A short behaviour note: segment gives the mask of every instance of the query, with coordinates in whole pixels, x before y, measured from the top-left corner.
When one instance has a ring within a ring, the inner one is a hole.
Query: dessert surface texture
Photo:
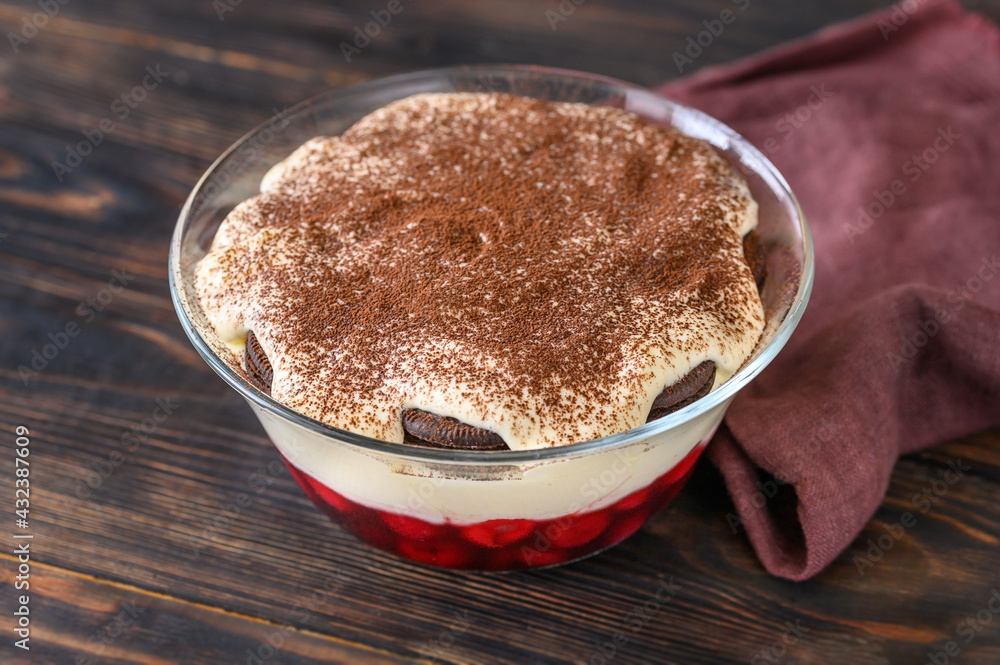
[[[687,398],[699,385],[681,391],[689,373],[717,386],[739,368],[755,347],[765,323],[754,275],[744,255],[744,238],[757,224],[757,207],[745,182],[705,143],[616,108],[547,102],[503,94],[421,94],[394,102],[364,117],[340,136],[313,138],[268,172],[258,195],[239,204],[223,222],[196,272],[196,288],[208,323],[233,352],[232,363],[253,375],[266,374],[273,398],[293,409],[342,429],[390,441],[405,441],[404,414],[413,410],[487,430],[514,451],[563,445],[625,431],[644,423],[672,385]],[[245,348],[250,332],[256,359],[266,355],[267,366],[247,367]]]

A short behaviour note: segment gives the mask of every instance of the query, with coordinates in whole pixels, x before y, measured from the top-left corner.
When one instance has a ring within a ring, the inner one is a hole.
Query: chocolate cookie
[[[441,416],[417,409],[403,410],[402,418],[406,435],[405,442],[422,446],[476,450],[506,450],[506,445],[500,436],[488,430],[467,425],[455,419]],[[273,371],[271,364],[255,335],[251,331],[247,338],[245,348],[245,363],[247,375],[251,382],[265,393],[270,394]]]
[[[441,416],[417,409],[403,410],[402,417],[404,429],[414,439],[413,444],[426,446],[472,450],[503,450],[507,448],[503,439],[497,434],[489,430],[468,425],[450,417]]]
[[[403,425],[407,435],[406,442],[416,445],[472,450],[503,450],[507,448],[502,438],[494,432],[465,424],[453,418],[441,416],[416,409],[411,409],[403,411]],[[715,378],[715,364],[709,360],[700,364],[678,381],[664,389],[654,402],[647,422],[661,417],[679,409],[706,395],[710,390]]]
[[[449,417],[441,416],[417,409],[407,409],[402,412],[403,425],[406,435],[404,441],[409,444],[431,447],[470,450],[505,450],[507,446],[501,437],[492,431],[471,426]],[[691,403],[709,392],[715,375],[715,364],[707,360],[663,391],[654,402],[647,421],[656,419]],[[245,362],[248,377],[253,384],[269,395],[274,371],[255,334],[249,332],[245,347]]]
[[[716,366],[713,361],[705,361],[694,368],[687,374],[673,384],[666,387],[654,401],[646,422],[660,418],[689,404],[706,395],[711,389],[714,382]]]
[[[270,362],[252,331],[248,335],[245,348],[245,363],[247,374],[252,383],[265,393],[270,394],[273,377],[273,370]]]

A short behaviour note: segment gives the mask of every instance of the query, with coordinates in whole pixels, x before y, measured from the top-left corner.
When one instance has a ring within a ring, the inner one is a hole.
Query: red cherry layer
[[[684,485],[704,447],[701,443],[670,470],[648,485],[599,510],[581,511],[558,518],[543,520],[515,519],[493,519],[470,524],[434,523],[403,514],[369,507],[346,498],[297,468],[286,459],[285,463],[301,487],[317,506],[362,541],[420,563],[450,568],[482,570],[506,570],[541,567],[565,563],[614,545],[636,532],[651,515],[666,505]]]

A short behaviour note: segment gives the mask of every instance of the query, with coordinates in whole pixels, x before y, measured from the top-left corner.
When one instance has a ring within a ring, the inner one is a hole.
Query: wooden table
[[[731,663],[923,663],[957,639],[960,663],[1000,663],[1000,619],[986,608],[1000,581],[1000,433],[982,432],[900,461],[885,503],[856,543],[819,577],[798,585],[766,575],[741,532],[734,535],[724,517],[733,509],[718,473],[703,462],[680,498],[626,543],[589,560],[553,570],[501,575],[436,571],[410,564],[360,545],[321,516],[292,481],[246,404],[199,359],[177,322],[166,285],[167,244],[180,206],[199,175],[236,138],[278,110],[318,93],[393,72],[464,62],[527,62],[589,70],[650,85],[678,75],[670,55],[730,2],[586,1],[552,29],[544,11],[558,11],[558,0],[497,2],[410,1],[373,42],[346,62],[339,45],[385,1],[304,2],[47,0],[0,4],[0,33],[20,35],[0,45],[0,391],[1,470],[4,506],[13,504],[16,426],[29,429],[31,498],[29,529],[20,530],[4,507],[0,663]],[[732,60],[888,3],[883,0],[771,4],[755,1],[695,63],[697,67]],[[957,459],[970,467],[875,565],[859,573],[854,560],[912,505],[912,499]],[[30,541],[30,652],[13,647],[18,565],[15,547]],[[52,169],[85,136],[97,145],[68,173]],[[51,355],[26,387],[16,367],[31,364],[34,351]],[[656,601],[660,585],[671,580],[680,587],[668,602]],[[159,402],[173,412],[159,424],[151,419]],[[1000,18],[1000,1],[977,7]]]

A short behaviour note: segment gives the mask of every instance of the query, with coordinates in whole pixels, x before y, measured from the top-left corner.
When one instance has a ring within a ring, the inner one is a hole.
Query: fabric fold
[[[1000,423],[1000,137],[1000,32],[993,24],[948,0],[912,0],[729,66],[711,68],[661,87],[662,94],[701,109],[735,128],[765,153],[788,179],[808,218],[815,242],[816,282],[806,314],[784,351],[735,400],[707,455],[722,473],[737,510],[734,531],[742,527],[765,567],[773,574],[798,581],[819,573],[853,541],[883,501],[897,457]]]

